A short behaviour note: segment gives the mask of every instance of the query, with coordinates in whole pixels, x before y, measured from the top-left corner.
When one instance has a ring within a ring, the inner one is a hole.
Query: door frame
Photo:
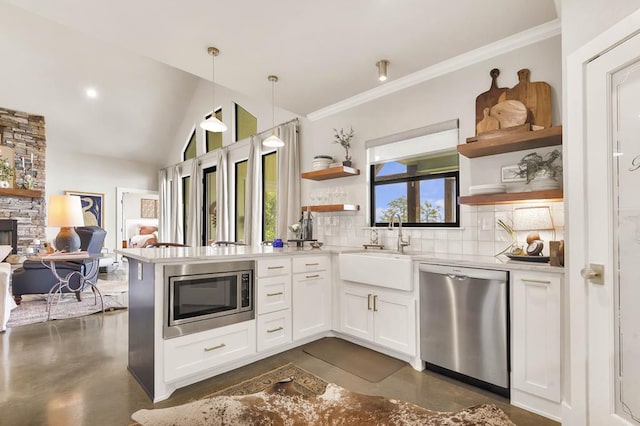
[[[563,85],[565,89],[565,122],[563,152],[565,175],[565,183],[566,235],[568,240],[565,273],[569,291],[565,308],[569,308],[564,318],[568,321],[568,351],[563,357],[564,370],[563,377],[564,384],[562,414],[563,423],[571,425],[576,424],[589,425],[588,404],[588,386],[587,367],[589,363],[587,331],[588,306],[587,287],[579,271],[588,264],[587,237],[587,224],[584,206],[586,187],[582,178],[585,172],[586,151],[584,144],[586,140],[586,74],[587,64],[602,54],[614,48],[628,39],[640,33],[640,9],[596,37],[567,57]]]

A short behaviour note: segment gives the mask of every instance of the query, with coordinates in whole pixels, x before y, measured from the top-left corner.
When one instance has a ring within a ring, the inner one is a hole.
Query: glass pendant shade
[[[276,148],[281,147],[285,145],[283,141],[273,134],[270,136],[262,142],[265,147]]]
[[[215,117],[213,114],[212,116],[205,120],[200,123],[200,127],[206,131],[215,132],[223,132],[227,131],[227,126],[222,122]]]

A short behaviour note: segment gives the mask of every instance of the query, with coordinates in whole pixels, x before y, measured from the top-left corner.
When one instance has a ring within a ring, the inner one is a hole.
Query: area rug
[[[334,338],[330,337],[321,339],[310,343],[303,347],[304,352],[341,369],[373,383],[377,383],[402,368],[407,363],[338,338]]]
[[[127,281],[109,280],[98,279],[96,284],[100,290],[103,295],[119,295],[123,293],[127,293],[129,288]],[[91,292],[90,287],[85,291]]]
[[[337,385],[329,383],[321,394],[306,394],[299,392],[300,384],[294,378],[269,385],[264,390],[245,395],[207,397],[197,401],[169,408],[137,411],[131,416],[133,420],[144,426],[251,425],[422,425],[430,426],[443,425],[458,425],[514,426],[506,414],[495,405],[487,404],[478,405],[455,412],[437,412],[425,409],[414,404],[378,396],[371,396],[349,391]],[[258,383],[263,381],[268,374],[256,377]]]
[[[7,327],[15,327],[35,323],[47,321],[47,295],[24,295],[21,304],[11,311]],[[73,292],[63,295],[60,301],[53,306],[51,320],[60,319],[76,318],[101,312],[101,305],[99,299],[97,304],[95,304],[93,294],[83,293],[82,301],[78,302]],[[126,309],[126,306],[116,300],[113,296],[103,295],[104,305],[105,311],[110,311],[122,309]]]

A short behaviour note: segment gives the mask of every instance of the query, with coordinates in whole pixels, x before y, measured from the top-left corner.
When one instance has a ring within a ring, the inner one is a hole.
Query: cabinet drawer
[[[263,278],[258,278],[257,283],[256,299],[257,313],[259,315],[291,308],[291,275],[281,276]]]
[[[200,372],[254,353],[256,352],[255,319],[208,331],[170,339],[164,341],[165,351],[165,381],[170,382]]]
[[[291,273],[291,258],[282,256],[272,259],[258,261],[257,272],[257,277],[268,277],[273,276],[286,275]]]
[[[292,258],[293,266],[293,273],[298,273],[310,271],[316,271],[325,270],[329,269],[329,265],[330,261],[328,256],[297,256]]]
[[[262,351],[270,348],[289,343],[292,341],[291,322],[291,310],[285,310],[259,316],[257,320],[257,350]]]

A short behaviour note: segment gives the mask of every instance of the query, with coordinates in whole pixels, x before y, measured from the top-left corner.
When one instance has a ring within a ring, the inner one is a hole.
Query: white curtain
[[[202,173],[199,160],[193,158],[191,166],[190,187],[190,196],[188,208],[188,231],[186,237],[186,244],[192,246],[198,246],[202,245],[202,202],[203,198]]]
[[[183,242],[182,185],[182,164],[168,167],[160,171],[159,218],[159,240],[163,242]]]
[[[262,169],[261,152],[262,138],[258,135],[253,135],[251,139],[247,167],[245,202],[244,235],[244,242],[248,245],[257,245],[262,239],[262,209],[259,207],[262,206]]]
[[[228,181],[228,148],[225,147],[219,150],[217,157],[216,168],[216,174],[217,220],[216,241],[230,241],[229,204]]]
[[[281,238],[286,238],[288,229],[288,225],[298,222],[300,217],[301,198],[300,193],[300,164],[297,127],[297,121],[286,124],[277,127],[280,139],[285,143],[284,147],[278,148],[278,173],[277,206],[276,235]]]

